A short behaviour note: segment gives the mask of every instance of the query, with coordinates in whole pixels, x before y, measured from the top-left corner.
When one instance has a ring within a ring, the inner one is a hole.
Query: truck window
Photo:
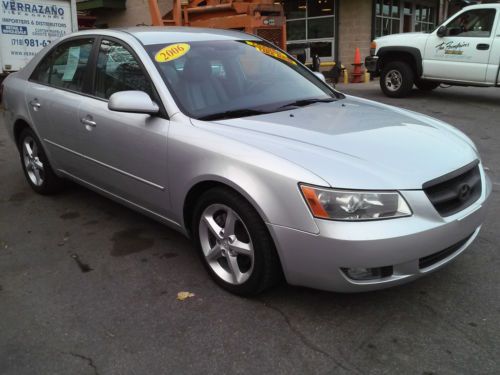
[[[496,14],[495,9],[475,9],[463,13],[459,15],[447,25],[447,36],[468,37],[489,37],[491,34]]]

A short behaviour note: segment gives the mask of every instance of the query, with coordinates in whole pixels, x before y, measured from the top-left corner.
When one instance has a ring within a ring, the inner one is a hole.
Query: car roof
[[[154,26],[141,26],[135,27],[109,29],[91,29],[76,33],[72,35],[93,33],[91,34],[107,34],[109,31],[129,34],[133,36],[145,45],[167,43],[205,41],[218,40],[260,40],[258,37],[235,30],[228,30],[209,28],[183,27],[169,26],[170,27]]]

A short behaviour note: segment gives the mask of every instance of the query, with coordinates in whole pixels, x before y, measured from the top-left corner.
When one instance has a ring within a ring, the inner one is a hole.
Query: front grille
[[[476,161],[466,166],[439,178],[429,181],[423,185],[423,189],[429,199],[440,215],[444,217],[452,215],[468,207],[478,200],[481,194],[482,187],[479,166],[479,162]]]
[[[419,259],[419,268],[421,269],[429,267],[450,256],[461,248],[471,237],[474,234],[472,233],[464,239],[453,245],[445,249],[427,256]]]

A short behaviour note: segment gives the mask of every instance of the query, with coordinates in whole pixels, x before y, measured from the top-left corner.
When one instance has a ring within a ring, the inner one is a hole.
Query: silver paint
[[[423,183],[457,169],[479,158],[475,145],[464,134],[447,124],[420,114],[353,97],[330,103],[319,103],[293,110],[238,119],[210,122],[190,119],[180,111],[142,44],[150,44],[227,39],[258,39],[240,32],[206,29],[160,28],[156,27],[119,30],[88,30],[64,37],[60,41],[79,35],[99,35],[115,37],[127,43],[138,55],[149,74],[168,117],[110,111],[107,101],[30,82],[28,78],[39,61],[51,48],[45,48],[20,72],[10,75],[4,82],[5,122],[13,140],[16,121],[25,121],[43,142],[44,149],[56,173],[84,185],[187,234],[189,230],[183,213],[189,191],[201,183],[212,182],[226,185],[241,193],[260,214],[275,242],[286,278],[292,284],[337,291],[359,291],[376,289],[412,280],[442,266],[471,244],[480,229],[491,190],[489,178],[481,171],[483,191],[479,200],[463,211],[445,218],[439,215],[422,190]],[[412,217],[372,222],[335,222],[313,218],[298,188],[300,182],[319,186],[354,189],[399,190],[413,210]],[[383,282],[352,282],[341,273],[340,267],[377,267],[394,264],[396,274]],[[470,234],[474,234],[459,251],[429,269],[418,270],[418,259],[456,243]]]

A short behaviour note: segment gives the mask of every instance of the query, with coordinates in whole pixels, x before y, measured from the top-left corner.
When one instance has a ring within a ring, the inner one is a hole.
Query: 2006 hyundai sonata
[[[433,118],[338,93],[292,57],[257,37],[234,31],[154,27],[119,30],[92,30],[73,34],[44,49],[21,71],[8,77],[3,86],[8,130],[18,146],[26,179],[35,191],[45,195],[59,190],[62,179],[71,179],[165,223],[194,238],[208,272],[223,288],[241,295],[257,294],[277,282],[283,274],[290,284],[343,292],[363,291],[398,285],[436,270],[465,250],[479,233],[491,187],[474,144],[462,132]]]

